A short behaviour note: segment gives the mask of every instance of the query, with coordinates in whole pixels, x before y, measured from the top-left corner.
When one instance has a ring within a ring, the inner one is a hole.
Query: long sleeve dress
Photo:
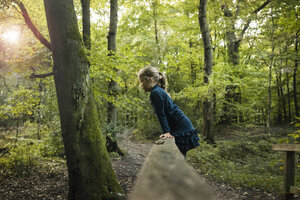
[[[190,120],[180,109],[172,100],[169,96],[165,91],[165,90],[157,85],[155,85],[152,89],[150,96],[151,103],[157,116],[162,129],[164,133],[169,133],[175,137],[175,142],[177,146],[185,157],[187,151],[196,147],[200,145],[198,142],[199,138],[197,134],[197,130],[193,126]]]

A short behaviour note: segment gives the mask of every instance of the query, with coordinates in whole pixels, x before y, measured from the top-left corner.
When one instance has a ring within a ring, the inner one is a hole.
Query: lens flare
[[[7,41],[9,43],[17,43],[19,41],[20,37],[20,33],[19,31],[15,29],[11,29],[4,33],[2,35],[3,40]]]

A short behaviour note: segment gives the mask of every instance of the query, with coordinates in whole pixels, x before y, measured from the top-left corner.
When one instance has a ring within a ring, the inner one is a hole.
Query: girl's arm
[[[163,93],[155,91],[153,91],[151,95],[151,101],[154,107],[155,111],[156,114],[159,120],[159,122],[163,131],[163,133],[170,133],[170,128],[168,123],[167,118],[164,107],[164,100]]]

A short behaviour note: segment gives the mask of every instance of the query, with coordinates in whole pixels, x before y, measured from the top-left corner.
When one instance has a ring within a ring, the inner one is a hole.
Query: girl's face
[[[151,91],[153,86],[155,85],[152,80],[151,78],[147,79],[140,79],[141,84],[139,85],[145,90],[143,91],[147,92]]]

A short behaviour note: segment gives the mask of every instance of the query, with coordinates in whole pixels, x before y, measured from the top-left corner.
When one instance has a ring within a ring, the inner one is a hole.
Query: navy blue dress
[[[200,145],[198,142],[199,138],[197,134],[197,130],[193,126],[190,120],[171,99],[164,89],[163,89],[156,84],[152,89],[150,96],[151,103],[157,116],[162,129],[164,134],[169,132],[175,138],[175,142],[177,146],[184,156],[186,152]]]

